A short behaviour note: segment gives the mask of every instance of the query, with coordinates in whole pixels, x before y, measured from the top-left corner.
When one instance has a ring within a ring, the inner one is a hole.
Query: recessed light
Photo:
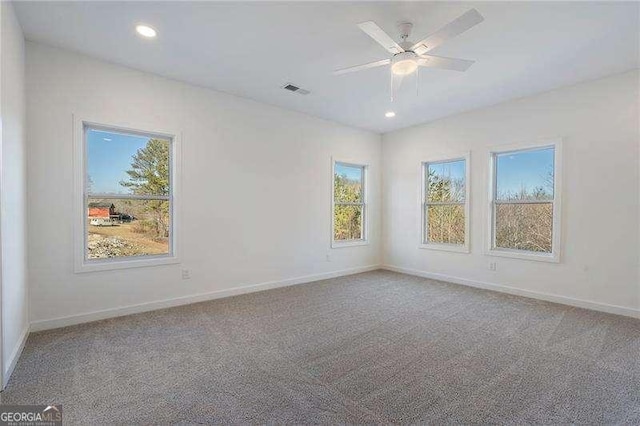
[[[155,38],[157,34],[156,30],[149,26],[140,24],[142,25],[137,25],[136,28],[137,33],[144,37],[149,38]]]
[[[385,117],[390,118],[395,117],[395,112],[391,111],[385,113]]]

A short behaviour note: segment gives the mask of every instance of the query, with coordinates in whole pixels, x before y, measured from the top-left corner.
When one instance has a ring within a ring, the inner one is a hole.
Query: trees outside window
[[[492,152],[491,221],[491,250],[495,253],[517,253],[557,257],[556,243],[559,223],[556,216],[558,211],[556,190],[557,166],[557,146],[555,145],[536,147],[518,150]]]
[[[423,173],[422,216],[423,220],[422,235],[422,244],[428,248],[466,249],[467,245],[468,210],[467,201],[467,157],[455,159],[423,163]]]
[[[338,162],[334,162],[333,189],[333,239],[334,243],[342,243],[366,240],[365,230],[366,210],[365,176],[366,170],[366,166]]]
[[[85,261],[125,258],[168,256],[172,254],[172,175],[172,138],[133,132],[129,133],[101,127],[84,126],[85,150],[85,230],[84,255]]]

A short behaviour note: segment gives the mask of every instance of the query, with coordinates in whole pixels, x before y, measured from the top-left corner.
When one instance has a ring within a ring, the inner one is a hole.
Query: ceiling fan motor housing
[[[403,41],[398,44],[402,47],[402,48],[404,51],[408,51],[413,52],[412,48],[414,44],[413,42],[407,41]]]

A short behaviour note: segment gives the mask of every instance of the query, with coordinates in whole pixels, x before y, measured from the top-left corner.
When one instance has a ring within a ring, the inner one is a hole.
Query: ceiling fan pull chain
[[[393,102],[394,100],[393,85],[394,75],[390,68],[390,101]]]

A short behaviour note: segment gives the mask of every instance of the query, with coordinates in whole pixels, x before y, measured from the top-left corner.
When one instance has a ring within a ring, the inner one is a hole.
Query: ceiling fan
[[[391,65],[391,75],[403,76],[411,74],[421,67],[436,68],[460,71],[466,71],[475,61],[463,59],[449,58],[426,54],[448,40],[468,30],[484,20],[481,14],[475,9],[471,9],[421,41],[414,43],[408,40],[413,25],[407,22],[399,24],[401,42],[397,43],[373,21],[369,21],[358,24],[358,27],[393,55],[391,58],[337,70],[333,72],[334,76],[387,65]]]

